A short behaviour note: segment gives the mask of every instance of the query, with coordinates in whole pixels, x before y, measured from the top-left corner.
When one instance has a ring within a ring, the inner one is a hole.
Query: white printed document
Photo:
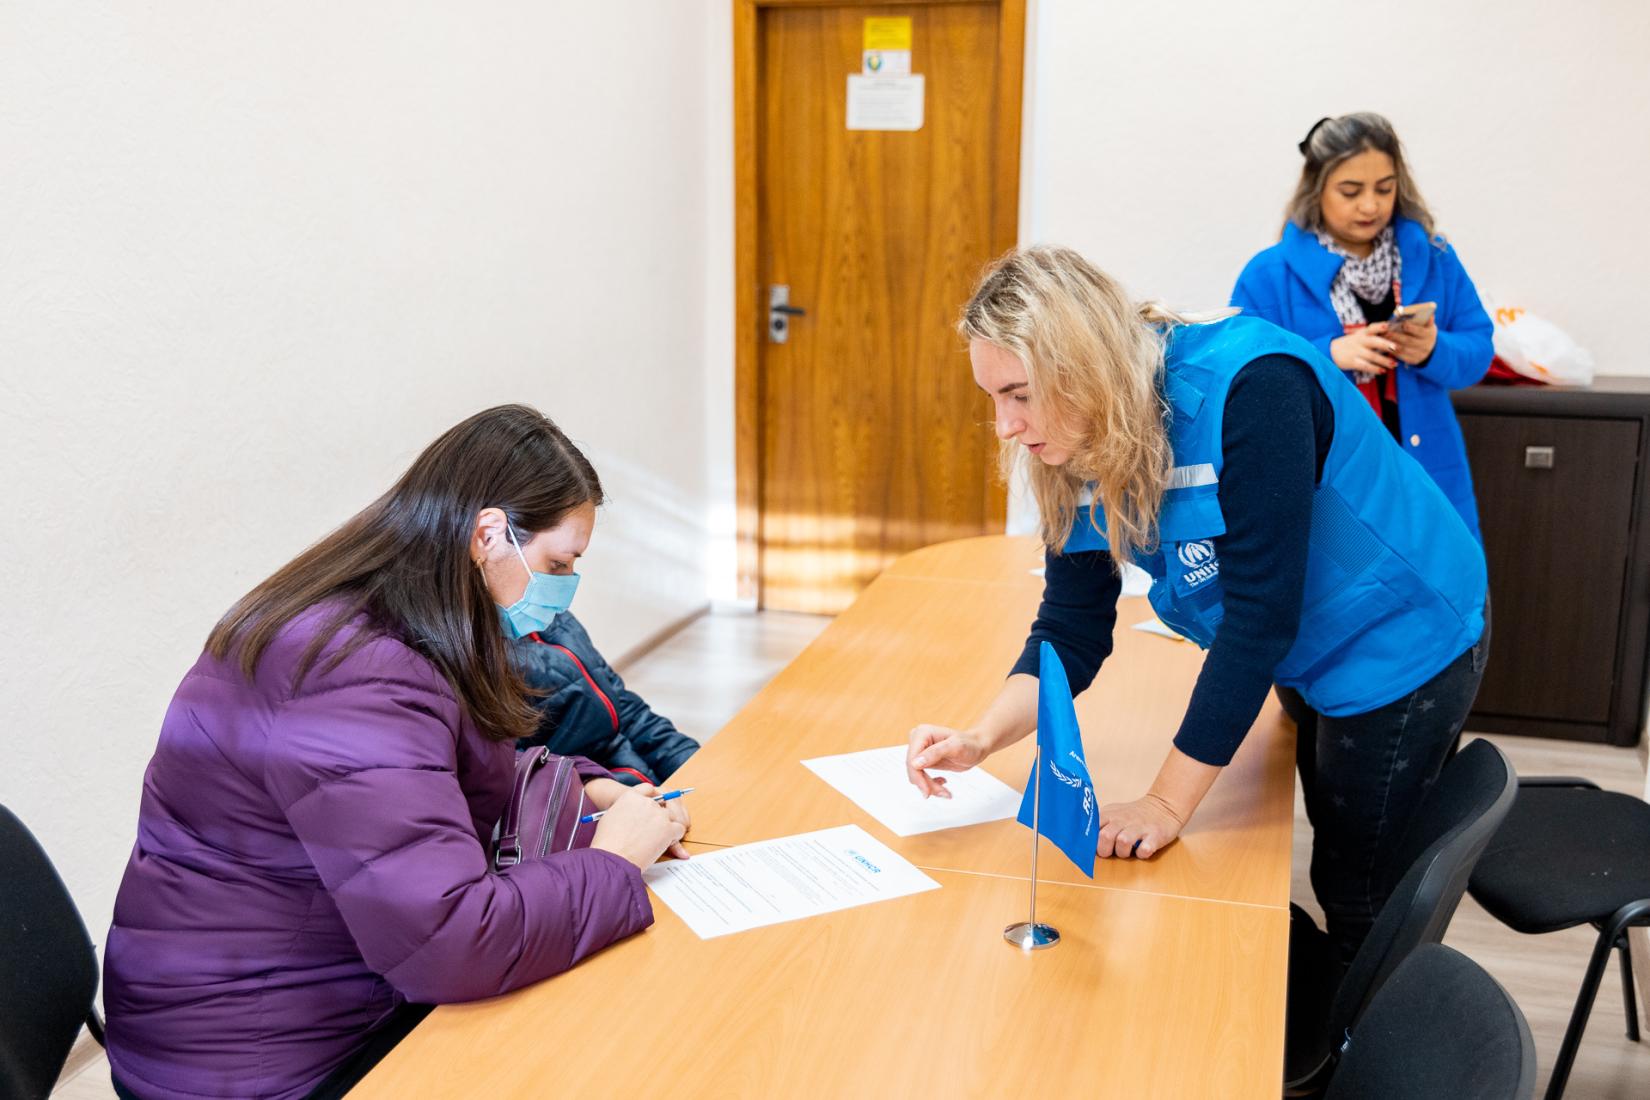
[[[850,825],[744,845],[654,865],[642,875],[652,891],[703,939],[840,910],[940,888],[938,884],[857,826]]]
[[[936,772],[946,779],[952,798],[924,798],[908,780],[905,772],[906,744],[802,761],[807,767],[897,835],[905,836],[1011,818],[1017,813],[1023,795],[983,769],[975,768],[960,773]]]

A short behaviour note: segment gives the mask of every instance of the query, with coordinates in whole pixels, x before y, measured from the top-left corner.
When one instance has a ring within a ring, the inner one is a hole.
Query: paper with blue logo
[[[1039,792],[1037,830],[1051,840],[1088,878],[1093,876],[1100,822],[1097,797],[1085,758],[1069,682],[1054,647],[1045,640],[1039,647],[1038,766],[1028,781],[1017,820],[1028,827],[1033,827],[1033,791]]]
[[[706,939],[792,920],[806,918],[940,888],[940,884],[854,824],[722,849],[681,860],[656,863],[642,874],[655,896],[676,913],[701,938]]]

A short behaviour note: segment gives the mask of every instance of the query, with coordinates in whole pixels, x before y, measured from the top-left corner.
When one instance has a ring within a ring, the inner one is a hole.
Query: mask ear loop
[[[530,581],[534,575],[534,572],[526,560],[522,548],[515,535],[513,529],[513,525],[507,520],[506,527],[507,535],[521,562],[528,573]]]

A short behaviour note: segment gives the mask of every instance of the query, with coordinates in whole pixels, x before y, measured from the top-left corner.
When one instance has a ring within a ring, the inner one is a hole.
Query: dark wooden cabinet
[[[1491,655],[1468,727],[1474,730],[1635,744],[1644,723],[1647,649],[1650,645],[1650,535],[1644,530],[1650,491],[1645,449],[1650,440],[1650,378],[1601,378],[1588,389],[1479,386],[1453,395],[1476,487],[1490,579],[1493,623]]]

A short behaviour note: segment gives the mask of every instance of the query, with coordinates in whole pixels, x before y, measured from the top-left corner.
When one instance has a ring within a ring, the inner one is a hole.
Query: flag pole
[[[1034,754],[1032,853],[1031,865],[1029,925],[1034,928],[1036,924],[1036,915],[1035,911],[1038,877],[1038,861],[1040,846],[1040,801],[1041,747],[1039,743]]]
[[[1034,750],[1033,783],[1033,814],[1029,920],[1009,925],[1004,930],[1004,939],[1028,952],[1056,946],[1059,942],[1061,933],[1050,925],[1038,924],[1036,920],[1036,904],[1040,831],[1040,794],[1041,746],[1040,741]]]

